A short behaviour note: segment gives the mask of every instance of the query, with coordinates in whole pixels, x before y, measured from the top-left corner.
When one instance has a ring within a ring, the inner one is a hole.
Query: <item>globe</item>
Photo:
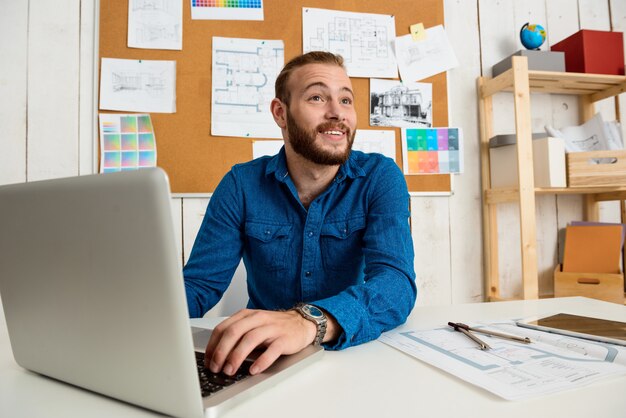
[[[521,42],[526,49],[533,50],[538,50],[541,45],[545,42],[546,36],[546,31],[541,25],[537,24],[531,24],[527,23],[522,26],[520,32],[520,36]]]

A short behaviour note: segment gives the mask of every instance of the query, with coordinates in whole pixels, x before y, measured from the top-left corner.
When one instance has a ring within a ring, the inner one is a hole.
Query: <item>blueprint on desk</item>
[[[480,334],[480,339],[491,345],[491,350],[481,351],[475,342],[448,326],[426,330],[392,331],[381,335],[380,341],[508,400],[519,400],[584,386],[601,379],[626,374],[626,347],[590,341],[517,327],[512,320],[488,324],[476,323],[469,326],[530,338],[532,343],[526,344]]]

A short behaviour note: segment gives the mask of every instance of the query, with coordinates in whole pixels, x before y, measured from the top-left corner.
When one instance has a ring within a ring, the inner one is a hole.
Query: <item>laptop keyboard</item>
[[[234,375],[230,376],[223,373],[214,373],[212,372],[204,366],[204,352],[195,352],[196,358],[197,368],[199,376],[202,395],[203,397],[207,397],[218,392],[223,389],[245,379],[250,376],[249,369],[253,361],[248,359],[246,359],[238,370]]]

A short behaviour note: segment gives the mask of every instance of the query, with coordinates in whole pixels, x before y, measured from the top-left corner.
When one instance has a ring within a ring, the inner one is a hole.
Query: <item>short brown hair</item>
[[[290,98],[290,93],[287,87],[290,74],[297,68],[310,64],[326,64],[337,65],[345,70],[343,56],[324,51],[312,51],[296,57],[292,59],[285,65],[276,79],[275,88],[275,96],[284,103],[288,105]]]

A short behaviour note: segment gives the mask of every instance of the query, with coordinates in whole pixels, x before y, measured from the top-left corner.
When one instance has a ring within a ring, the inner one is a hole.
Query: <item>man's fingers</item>
[[[233,374],[244,359],[256,346],[254,346],[247,351],[241,361],[239,361],[240,354],[237,358],[237,361],[231,361],[230,364],[225,364],[233,351],[243,337],[256,328],[262,327],[267,320],[268,312],[264,311],[255,311],[249,310],[245,312],[239,312],[234,316],[216,327],[218,331],[217,335],[212,335],[206,350],[205,363],[208,358],[208,365],[210,370],[216,373],[223,369],[226,374]],[[257,345],[264,341],[260,340]],[[224,368],[228,365],[227,370]],[[249,342],[246,347],[250,344]]]
[[[274,311],[247,310],[239,312],[217,326],[207,346],[205,357],[205,362],[210,370],[216,373],[220,371],[230,375],[234,374],[243,362],[254,349],[260,346],[266,346],[264,353],[260,355],[253,365],[251,373],[256,374],[268,368],[281,354],[292,354],[299,351],[311,343],[314,333],[315,325],[294,311],[278,312]]]
[[[260,373],[264,371],[274,363],[283,353],[282,347],[276,343],[274,343],[269,345],[265,351],[256,359],[250,368],[250,374],[254,375]]]
[[[217,325],[212,331],[210,338],[205,349],[205,366],[217,374],[221,368],[221,363],[217,371],[211,366],[211,362],[215,349],[220,342],[223,334],[231,325],[252,314],[255,311],[244,309],[237,312]]]
[[[249,355],[254,350],[258,347],[265,344],[273,335],[273,326],[262,326],[251,330],[243,336],[232,350],[225,361],[223,372],[227,374],[234,374]]]

